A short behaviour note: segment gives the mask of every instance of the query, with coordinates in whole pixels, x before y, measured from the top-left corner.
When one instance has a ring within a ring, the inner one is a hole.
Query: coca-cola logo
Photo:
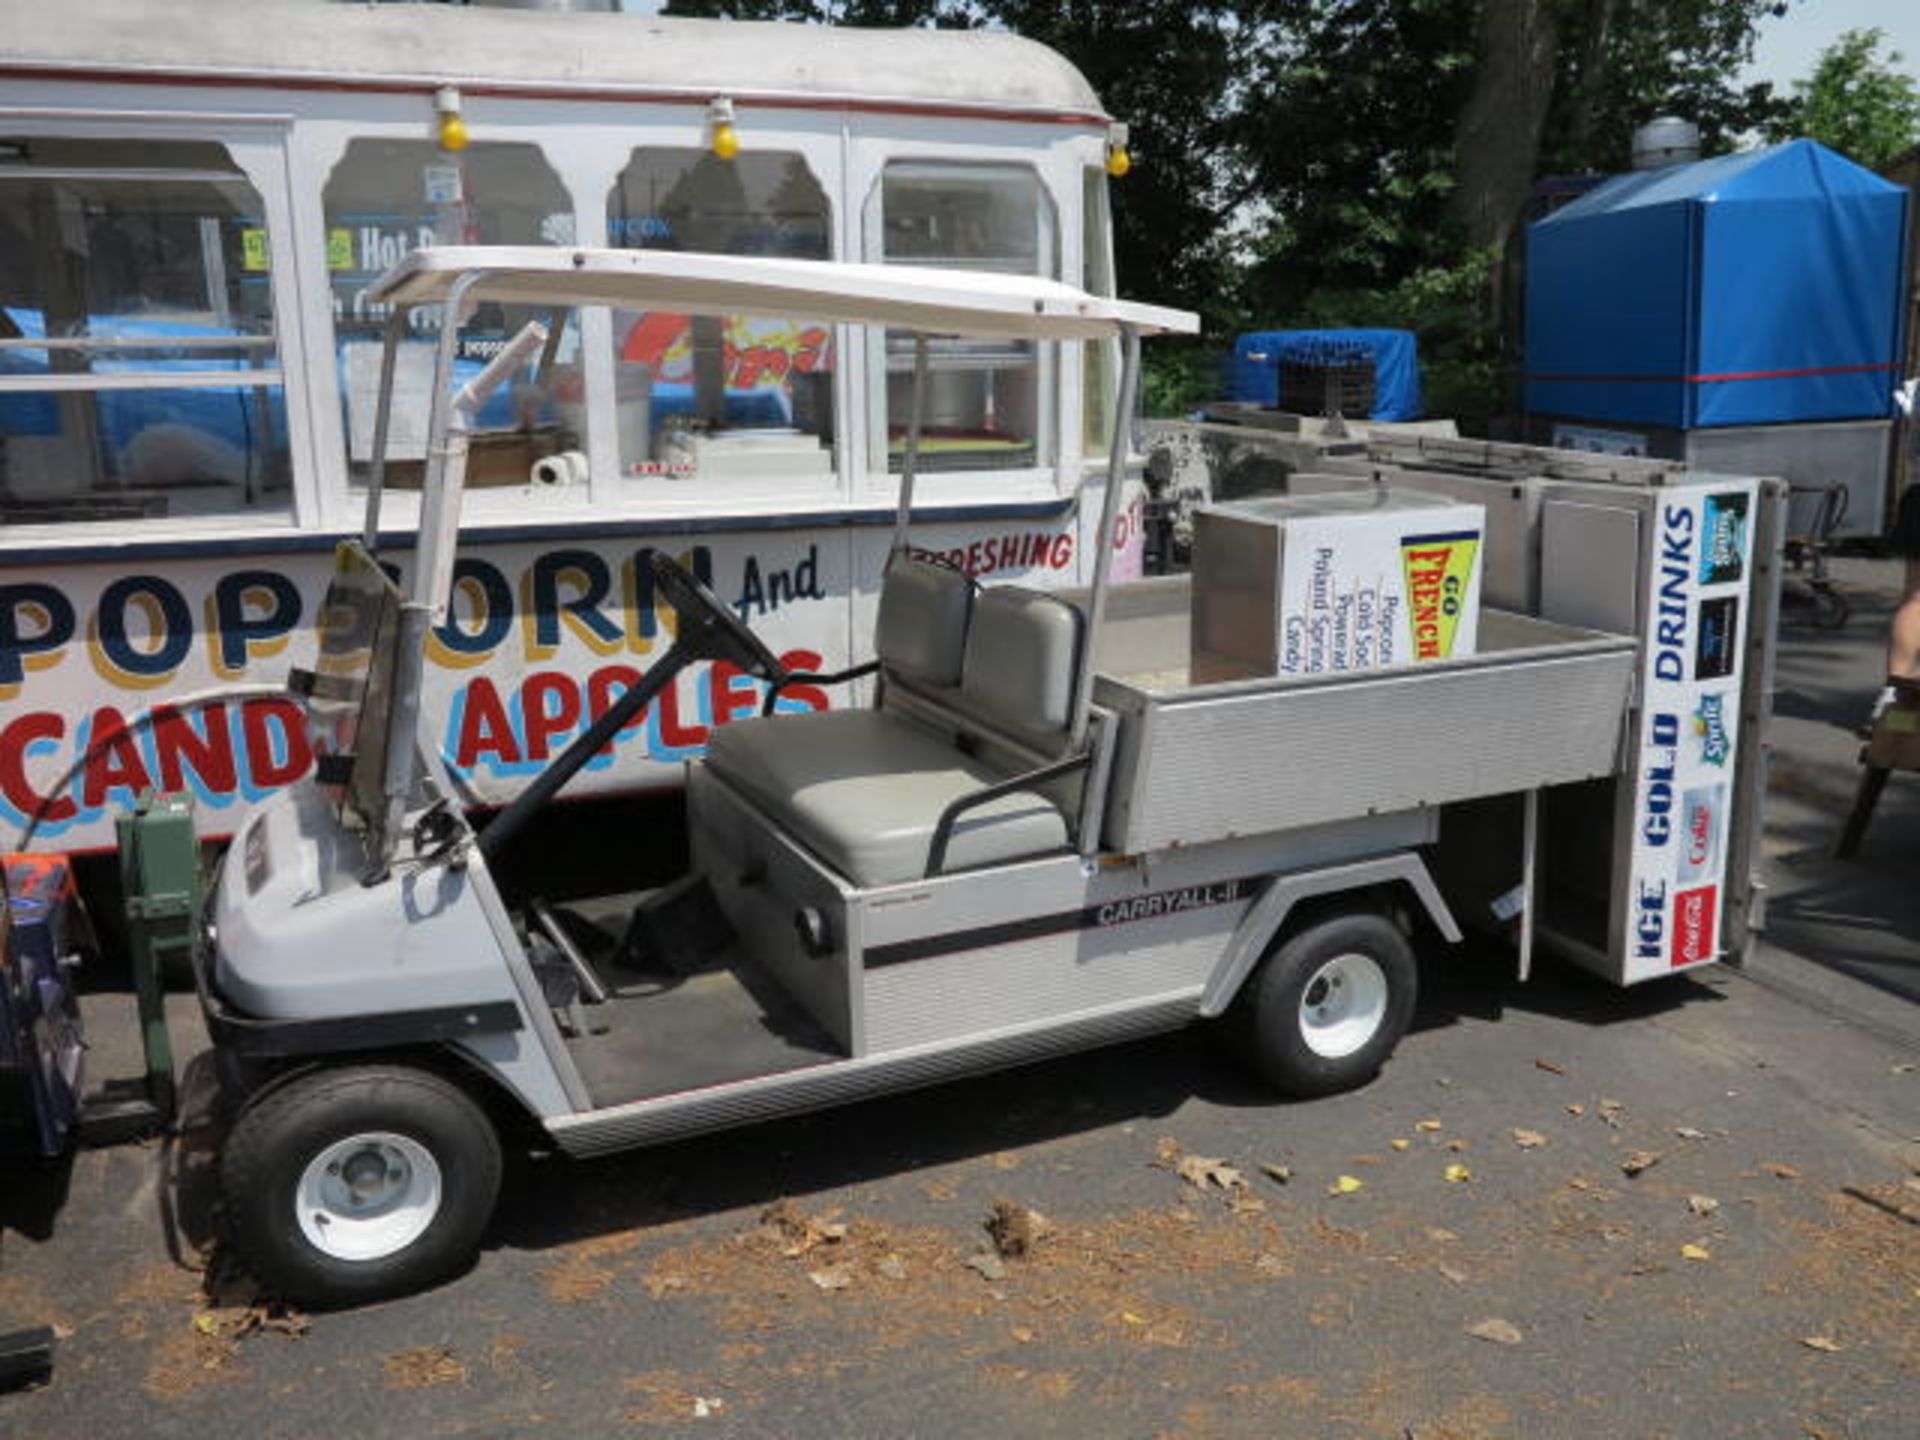
[[[1704,963],[1714,958],[1715,923],[1717,916],[1717,886],[1709,885],[1678,893],[1674,898],[1671,967],[1677,969]]]

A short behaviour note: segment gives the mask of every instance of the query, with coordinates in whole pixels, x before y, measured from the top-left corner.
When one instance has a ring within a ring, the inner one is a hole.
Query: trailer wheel
[[[1370,1080],[1389,1056],[1411,1020],[1417,993],[1417,965],[1410,945],[1400,929],[1384,916],[1365,911],[1326,918],[1290,936],[1262,962],[1236,999],[1229,1030],[1243,1058],[1260,1077],[1285,1094],[1310,1098],[1354,1088]]]
[[[499,1138],[487,1114],[455,1084],[423,1070],[384,1064],[317,1071],[272,1089],[242,1110],[226,1140],[220,1166],[229,1232],[241,1259],[264,1286],[279,1295],[316,1306],[354,1304],[414,1291],[447,1277],[471,1263],[494,1208],[503,1167]]]

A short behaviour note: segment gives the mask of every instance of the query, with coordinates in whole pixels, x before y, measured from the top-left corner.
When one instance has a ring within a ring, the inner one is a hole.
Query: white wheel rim
[[[1384,969],[1372,957],[1354,951],[1328,960],[1313,973],[1301,993],[1299,1022],[1303,1039],[1313,1054],[1325,1059],[1345,1058],[1359,1051],[1378,1033],[1387,1012],[1388,985]]]
[[[332,1143],[311,1160],[301,1176],[295,1200],[297,1223],[308,1242],[331,1258],[348,1261],[373,1261],[396,1254],[419,1239],[432,1226],[442,1204],[441,1169],[429,1150],[411,1137],[389,1132],[365,1132]]]

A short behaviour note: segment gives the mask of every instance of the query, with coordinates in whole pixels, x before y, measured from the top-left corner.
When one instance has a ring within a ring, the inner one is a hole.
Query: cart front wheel
[[[316,1306],[358,1303],[418,1290],[470,1264],[493,1210],[503,1168],[498,1137],[486,1113],[459,1087],[432,1073],[399,1066],[366,1066],[310,1073],[269,1091],[241,1112],[222,1150],[221,1175],[229,1228],[240,1257],[263,1285],[278,1294]]]
[[[1417,992],[1417,964],[1407,939],[1389,919],[1371,912],[1340,915],[1319,921],[1290,936],[1264,960],[1238,997],[1230,1022],[1243,1057],[1260,1077],[1287,1095],[1310,1097],[1351,1089],[1374,1077],[1411,1021]]]

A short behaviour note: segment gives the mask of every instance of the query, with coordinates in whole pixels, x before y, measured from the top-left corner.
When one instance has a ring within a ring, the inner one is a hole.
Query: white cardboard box
[[[1480,506],[1403,491],[1380,491],[1284,497],[1213,506],[1196,514],[1193,559],[1192,670],[1195,684],[1271,675],[1356,671],[1474,654],[1477,638],[1484,512]]]

